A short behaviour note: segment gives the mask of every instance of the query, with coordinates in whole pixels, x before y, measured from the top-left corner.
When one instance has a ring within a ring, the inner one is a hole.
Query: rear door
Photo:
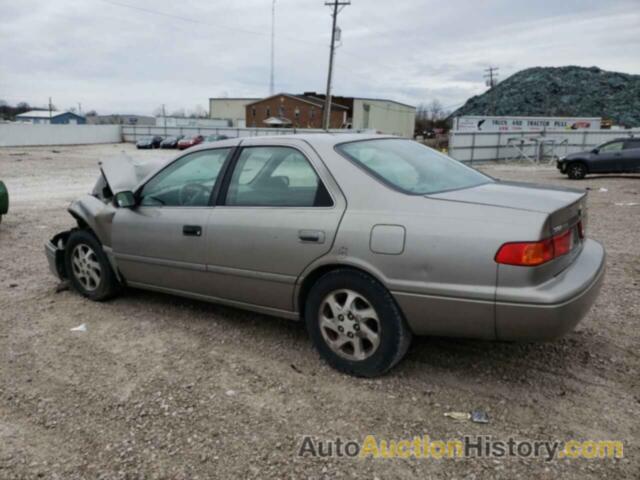
[[[624,143],[622,140],[617,140],[605,144],[601,146],[590,168],[590,172],[598,172],[605,173],[622,171],[623,167],[622,154]]]
[[[167,290],[202,294],[206,294],[209,289],[206,285],[209,279],[206,274],[207,222],[212,209],[211,202],[212,194],[223,166],[230,155],[231,148],[220,148],[186,154],[170,164],[148,181],[138,193],[138,205],[133,209],[118,208],[113,221],[112,239],[114,252],[119,268],[127,282],[135,286],[152,287]]]
[[[206,269],[213,278],[211,295],[248,304],[288,311],[293,310],[293,293],[297,278],[310,263],[330,250],[346,205],[345,200],[331,175],[315,152],[304,141],[252,139],[245,141],[230,165],[216,206],[212,211],[207,231],[208,256]]]
[[[626,140],[622,154],[623,171],[630,172],[640,172],[640,139],[636,138]]]

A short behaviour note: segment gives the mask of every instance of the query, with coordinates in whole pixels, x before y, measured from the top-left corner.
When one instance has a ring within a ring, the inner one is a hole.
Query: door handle
[[[324,243],[325,239],[325,235],[324,231],[316,230],[299,230],[298,235],[299,240],[303,242],[316,243]]]
[[[202,227],[197,225],[184,225],[183,228],[183,235],[188,236],[201,236],[202,234]]]

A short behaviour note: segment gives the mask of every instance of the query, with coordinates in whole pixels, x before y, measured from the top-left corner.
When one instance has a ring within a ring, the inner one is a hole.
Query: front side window
[[[622,150],[623,146],[623,142],[621,141],[617,141],[619,142],[614,142],[602,145],[599,150],[601,152],[614,152]]]
[[[332,202],[330,196],[313,168],[304,155],[295,149],[287,147],[249,147],[242,150],[231,177],[225,204],[231,206],[309,207],[316,206],[331,206]]]
[[[140,195],[140,203],[144,206],[188,206],[199,207],[208,206],[215,183],[230,151],[229,147],[224,149],[207,150],[192,153],[178,159],[151,179],[143,188]]]
[[[416,142],[402,139],[382,139],[359,141],[337,145],[336,150],[384,182],[405,193],[426,195],[448,190],[467,188],[492,182],[492,179],[465,165]]]

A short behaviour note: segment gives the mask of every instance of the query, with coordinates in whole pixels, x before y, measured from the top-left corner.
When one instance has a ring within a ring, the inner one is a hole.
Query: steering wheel
[[[188,205],[195,205],[198,199],[199,200],[201,195],[208,195],[209,190],[206,186],[196,183],[190,183],[182,186],[179,191],[179,204],[183,206]]]

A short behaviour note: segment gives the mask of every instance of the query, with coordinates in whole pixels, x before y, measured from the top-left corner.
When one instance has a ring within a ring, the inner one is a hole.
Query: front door
[[[297,278],[310,263],[330,250],[346,204],[333,179],[316,154],[301,141],[253,140],[254,146],[243,146],[230,169],[218,203],[212,212],[207,233],[208,252],[207,269],[215,279],[210,285],[214,288],[212,295],[247,304],[287,311],[293,310],[293,294]]]
[[[230,148],[221,148],[190,153],[174,161],[149,180],[137,193],[138,205],[130,209],[124,208],[118,209],[113,221],[112,240],[114,253],[119,269],[126,280],[131,285],[200,294],[208,293],[206,270],[207,224],[211,211],[211,197],[222,168],[230,153]]]

